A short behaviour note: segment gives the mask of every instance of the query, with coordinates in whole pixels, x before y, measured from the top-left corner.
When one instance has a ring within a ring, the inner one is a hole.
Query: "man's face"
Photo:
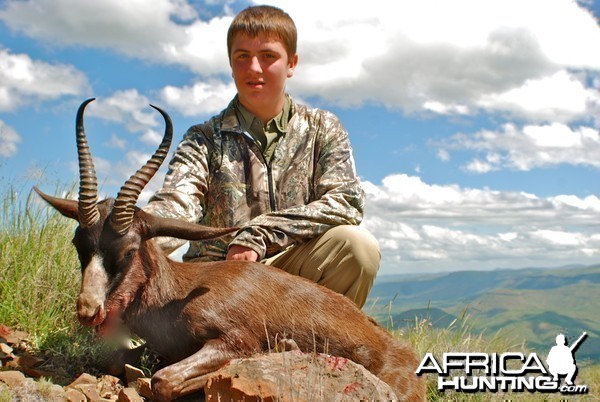
[[[232,42],[230,60],[234,79],[240,101],[247,109],[261,118],[274,118],[283,106],[286,79],[292,76],[297,62],[297,55],[289,60],[286,50],[282,42],[262,35],[252,38],[245,35],[236,35]],[[276,115],[270,116],[274,111]]]

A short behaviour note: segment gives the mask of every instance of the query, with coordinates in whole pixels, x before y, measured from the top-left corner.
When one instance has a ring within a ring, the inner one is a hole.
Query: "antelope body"
[[[93,326],[102,334],[121,322],[146,341],[148,346],[164,358],[170,365],[156,372],[152,378],[152,389],[155,400],[169,400],[200,390],[206,383],[202,376],[218,369],[232,359],[272,350],[281,338],[291,338],[303,352],[324,352],[359,363],[391,386],[400,400],[419,401],[425,398],[424,380],[414,375],[419,362],[411,347],[395,339],[361,311],[347,298],[311,281],[263,264],[240,261],[223,261],[207,263],[180,263],[170,260],[151,239],[157,236],[169,236],[189,240],[202,240],[233,232],[236,228],[212,228],[150,215],[134,206],[140,193],[166,157],[172,138],[172,126],[169,116],[158,108],[166,123],[164,138],[158,149],[149,161],[124,184],[116,199],[97,200],[97,180],[83,126],[83,111],[92,98],[82,104],[77,113],[76,125],[80,173],[79,199],[75,201],[52,197],[36,190],[44,199],[62,214],[79,222],[73,240],[82,266],[82,281],[77,303],[78,320],[84,325]]]

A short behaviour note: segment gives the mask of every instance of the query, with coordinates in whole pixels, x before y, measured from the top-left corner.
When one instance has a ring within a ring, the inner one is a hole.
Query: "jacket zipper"
[[[272,172],[271,164],[267,161],[265,156],[262,152],[259,145],[254,138],[247,132],[243,131],[243,133],[251,142],[258,150],[258,154],[259,154],[267,170],[268,189],[269,197],[269,202],[270,212],[276,212],[277,208],[274,192],[274,186]]]
[[[267,163],[263,155],[263,161],[264,159],[267,167],[268,188],[271,212],[275,212],[277,210],[276,201],[274,195],[274,189],[272,173],[272,169],[270,163]]]

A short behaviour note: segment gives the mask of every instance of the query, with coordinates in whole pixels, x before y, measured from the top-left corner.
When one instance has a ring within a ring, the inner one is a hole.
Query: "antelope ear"
[[[190,240],[194,241],[211,239],[219,237],[229,233],[235,232],[240,229],[235,227],[223,228],[219,228],[200,225],[187,222],[180,220],[169,218],[165,218],[152,215],[142,210],[138,210],[136,214],[145,221],[145,238],[147,239],[159,236],[163,236],[172,237],[185,240]]]
[[[34,186],[33,188],[37,194],[55,209],[64,216],[75,220],[79,222],[78,209],[78,201],[59,198],[54,197],[46,194]]]

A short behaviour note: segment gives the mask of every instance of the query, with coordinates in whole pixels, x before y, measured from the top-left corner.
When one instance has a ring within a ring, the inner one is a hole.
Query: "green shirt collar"
[[[286,94],[282,111],[275,117],[267,122],[265,126],[262,125],[262,121],[250,112],[240,103],[237,94],[234,100],[234,106],[241,127],[252,134],[260,127],[263,131],[272,132],[276,132],[280,134],[286,134],[288,124],[291,117],[292,101],[290,97]]]

